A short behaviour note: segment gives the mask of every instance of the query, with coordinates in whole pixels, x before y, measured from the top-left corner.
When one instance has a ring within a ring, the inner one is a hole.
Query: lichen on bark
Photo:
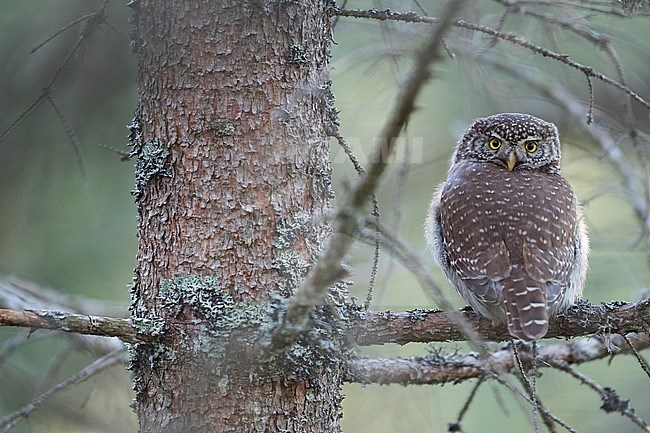
[[[188,2],[181,9],[161,0],[142,0],[134,4],[134,50],[138,63],[138,130],[132,130],[141,156],[147,143],[161,152],[149,152],[152,164],[138,169],[153,175],[138,177],[138,264],[133,291],[133,317],[166,324],[157,346],[136,346],[132,366],[140,388],[135,406],[142,432],[159,431],[228,432],[261,431],[339,432],[341,361],[326,353],[338,345],[308,333],[294,349],[293,355],[277,355],[261,366],[248,356],[248,349],[282,310],[282,299],[292,294],[330,234],[326,216],[331,210],[332,191],[326,118],[332,1],[282,2]],[[332,300],[313,317],[327,326]]]

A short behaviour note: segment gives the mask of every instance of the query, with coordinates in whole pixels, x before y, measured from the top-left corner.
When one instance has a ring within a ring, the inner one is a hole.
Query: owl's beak
[[[517,158],[515,154],[515,152],[513,149],[508,155],[506,162],[507,168],[508,166],[509,171],[512,171],[514,168],[517,162]]]

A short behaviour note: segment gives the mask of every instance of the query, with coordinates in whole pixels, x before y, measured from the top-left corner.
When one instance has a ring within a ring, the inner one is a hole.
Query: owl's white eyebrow
[[[504,142],[506,141],[505,139],[498,134],[496,133],[491,133],[490,132],[489,137],[492,137],[497,138]]]
[[[543,139],[542,137],[534,136],[532,137],[528,137],[516,143],[518,144],[522,144],[529,141],[539,141]]]

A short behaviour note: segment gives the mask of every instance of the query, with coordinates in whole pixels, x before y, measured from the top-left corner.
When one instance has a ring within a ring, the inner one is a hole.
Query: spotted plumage
[[[570,185],[560,174],[560,144],[556,125],[525,114],[505,113],[475,120],[457,144],[447,179],[439,188],[432,201],[426,223],[426,237],[436,260],[451,283],[476,312],[497,322],[507,322],[510,335],[526,342],[541,338],[547,333],[549,318],[574,303],[582,294],[587,266],[588,240],[580,206]]]

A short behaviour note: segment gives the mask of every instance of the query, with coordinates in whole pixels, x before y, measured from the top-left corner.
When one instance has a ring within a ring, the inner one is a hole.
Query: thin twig
[[[116,154],[120,157],[120,161],[127,161],[133,157],[132,153],[130,151],[126,151],[118,148],[101,143],[99,145],[100,148],[107,150]]]
[[[36,409],[57,393],[69,388],[94,376],[114,365],[125,362],[125,349],[119,349],[108,354],[98,359],[83,369],[62,382],[54,386],[36,398],[26,405],[10,414],[0,419],[0,428],[4,428],[0,433],[6,433],[20,421],[28,416]]]
[[[639,353],[631,342],[626,334],[621,335],[625,340],[638,362],[641,367],[646,374],[650,379],[650,369],[646,360]]]
[[[533,404],[532,400],[525,395],[522,391],[514,387],[505,381],[497,375],[490,375],[489,377],[497,381],[508,388],[512,392],[527,402],[532,405]],[[568,431],[572,433],[577,433],[577,431],[567,423],[558,417],[554,415],[545,407],[539,407],[543,414],[554,422],[562,426]]]
[[[359,225],[359,219],[366,203],[373,193],[388,164],[388,159],[396,144],[402,130],[415,108],[415,101],[430,76],[430,66],[439,58],[438,51],[442,38],[455,18],[460,6],[465,2],[453,1],[448,4],[443,18],[417,57],[415,66],[398,99],[397,103],[384,127],[365,176],[360,179],[352,191],[343,201],[333,220],[333,233],[328,246],[299,288],[289,301],[285,312],[271,336],[270,348],[272,352],[286,347],[294,342],[302,332],[309,328],[309,317],[312,307],[320,302],[329,285],[341,279],[347,274],[341,264],[342,257],[348,252],[353,240],[352,235]]]
[[[644,432],[650,432],[650,426],[645,420],[638,416],[630,404],[628,400],[622,400],[618,395],[614,389],[608,387],[604,387],[569,365],[568,363],[562,361],[546,360],[551,366],[568,373],[598,393],[601,397],[603,401],[601,408],[606,412],[617,412],[624,416],[628,417],[631,421],[640,427]]]
[[[459,19],[453,23],[453,26],[470,30],[486,34],[495,38],[509,42],[527,49],[544,57],[551,58],[581,72],[586,76],[595,78],[607,84],[620,90],[631,97],[636,100],[646,108],[650,110],[650,102],[647,101],[627,86],[622,83],[594,70],[591,66],[584,65],[571,59],[569,55],[555,52],[533,43],[517,34],[501,32],[486,26],[472,23]],[[335,14],[340,16],[409,22],[439,23],[440,19],[436,17],[421,16],[413,12],[396,12],[389,10],[359,10],[337,9]]]
[[[62,33],[66,30],[79,23],[90,18],[94,17],[99,12],[95,12],[82,16],[73,21],[62,28],[49,37],[47,39],[30,50],[30,54],[34,53],[39,49]]]
[[[2,143],[28,115],[32,113],[45,99],[47,99],[60,75],[63,70],[73,58],[75,54],[85,40],[89,37],[103,24],[106,17],[105,10],[109,0],[105,0],[97,12],[91,14],[92,16],[85,18],[87,25],[81,33],[79,37],[62,62],[55,71],[49,82],[42,90],[38,97],[6,128],[0,132],[0,143]]]
[[[593,83],[591,77],[586,76],[588,86],[589,94],[587,116],[587,124],[589,125],[593,123],[594,119],[594,114],[593,116],[595,100],[594,89]]]
[[[369,310],[371,306],[375,286],[378,275],[381,246],[381,234],[379,230],[375,230],[375,235],[373,260],[366,298],[364,305],[364,310]],[[372,199],[373,208],[372,215],[376,222],[380,222],[380,216],[378,203],[376,194],[373,194]]]
[[[530,363],[531,375],[529,379],[520,356],[516,340],[512,340],[511,344],[517,365],[518,370],[520,374],[520,380],[530,398],[532,410],[533,429],[535,433],[539,432],[538,422],[537,417],[541,414],[542,419],[548,430],[552,433],[556,432],[553,419],[548,416],[548,411],[541,410],[544,406],[537,393],[537,369],[538,365],[537,352],[537,341],[532,341],[532,360]]]
[[[540,412],[539,408],[540,404],[537,397],[536,384],[528,378],[519,353],[516,340],[512,340],[511,345],[518,369],[521,376],[521,381],[526,391],[530,397],[532,411],[533,429],[534,433],[539,433],[538,420],[538,413]],[[533,355],[533,364],[537,363],[535,358]]]
[[[394,230],[397,231],[402,220],[403,212],[403,199],[406,195],[406,190],[408,177],[411,166],[410,161],[411,155],[409,146],[406,145],[402,148],[404,153],[402,162],[399,166],[396,176],[397,182],[396,180],[394,196],[395,196],[393,211],[393,222]],[[389,254],[389,259],[384,272],[385,275],[391,275],[395,264],[394,258]],[[385,278],[379,289],[379,297],[382,297],[391,281],[389,278]],[[374,228],[374,232],[379,233],[378,229]],[[376,223],[380,223],[379,219]]]
[[[83,156],[81,144],[79,139],[65,116],[63,112],[57,104],[48,90],[45,97],[47,98],[54,110],[69,139],[76,156],[79,168],[84,184],[89,185],[89,180]]]
[[[483,376],[478,379],[476,383],[472,389],[459,413],[455,422],[450,424],[449,422],[448,431],[453,432],[458,432],[462,431],[461,426],[461,422],[467,412],[477,393],[479,388],[484,382],[487,377]]]
[[[531,366],[531,389],[532,393],[531,396],[536,404],[533,410],[534,412],[534,416],[536,419],[538,406],[537,405],[539,398],[537,391],[538,365],[538,361],[537,357],[538,351],[538,345],[537,340],[534,340],[531,345],[532,347],[532,354],[533,360]],[[545,424],[551,433],[554,433],[555,431],[553,424],[550,419],[547,418],[543,412],[542,417]]]
[[[381,235],[379,231],[375,230],[373,263],[365,301],[364,304],[364,309],[369,310],[371,305],[373,293],[378,273],[381,245]],[[337,139],[338,142],[352,163],[359,176],[363,176],[367,173],[356,156],[345,138],[340,132],[337,127],[332,136]],[[372,207],[373,205],[372,215],[378,223],[380,220],[380,213],[377,196],[373,192],[372,199]]]
[[[487,357],[487,352],[485,348],[483,340],[475,329],[469,323],[463,315],[459,314],[446,294],[434,280],[430,270],[421,256],[411,249],[405,241],[401,238],[399,234],[383,225],[379,224],[372,220],[368,220],[368,224],[372,225],[381,232],[383,237],[393,246],[397,249],[402,257],[404,257],[403,263],[418,280],[425,293],[429,294],[442,310],[447,311],[447,316],[452,323],[454,323],[471,344],[472,348],[478,352],[484,357]]]

